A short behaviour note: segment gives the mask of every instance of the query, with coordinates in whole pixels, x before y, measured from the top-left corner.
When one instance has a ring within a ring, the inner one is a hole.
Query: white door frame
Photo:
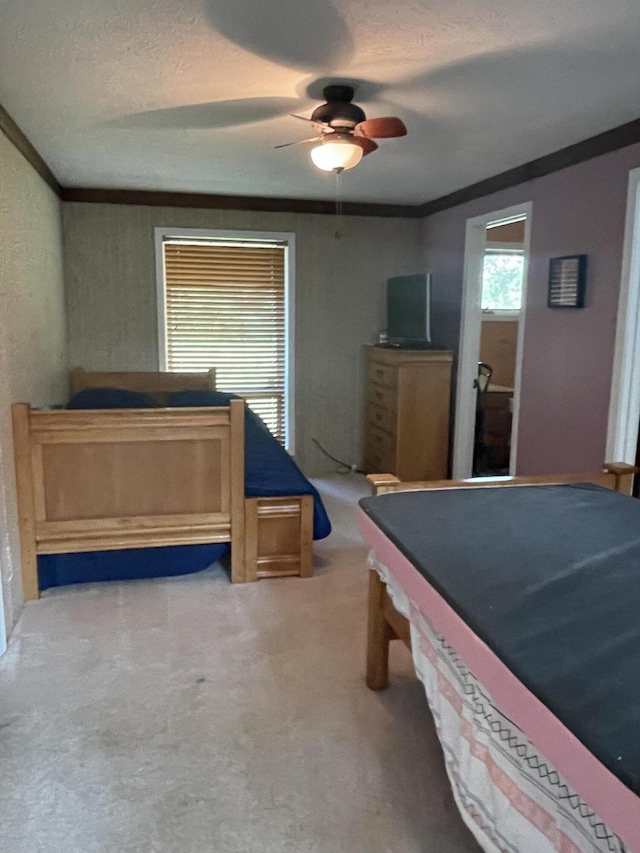
[[[510,462],[510,474],[514,474],[516,467],[517,437],[519,424],[520,397],[527,283],[532,211],[532,202],[525,202],[514,206],[468,219],[466,229],[462,310],[457,382],[452,471],[454,480],[472,477],[477,390],[474,386],[479,358],[481,327],[481,301],[482,279],[487,227],[504,224],[525,217],[524,260],[522,306],[519,318],[514,391]]]
[[[640,418],[640,168],[630,170],[628,188],[626,217],[614,357],[606,449],[606,460],[635,464]]]

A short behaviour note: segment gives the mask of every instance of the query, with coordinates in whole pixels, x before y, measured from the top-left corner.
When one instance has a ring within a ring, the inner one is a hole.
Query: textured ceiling
[[[306,125],[288,116],[293,111],[309,115],[321,96],[322,81],[361,81],[355,99],[370,117],[392,114],[402,117],[410,133],[404,138],[386,141],[343,179],[343,198],[353,201],[420,203],[518,165],[640,116],[640,4],[633,0],[365,0],[0,0],[0,100],[64,185],[328,199],[335,197],[335,177],[318,172],[310,163],[307,144],[274,151],[275,145],[309,136]]]

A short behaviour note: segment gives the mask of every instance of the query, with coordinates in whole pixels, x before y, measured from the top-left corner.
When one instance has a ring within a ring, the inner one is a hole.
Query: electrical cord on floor
[[[316,438],[312,438],[312,441],[325,456],[337,464],[336,473],[340,474],[357,473],[365,473],[354,465],[350,465],[335,457],[324,448]]]

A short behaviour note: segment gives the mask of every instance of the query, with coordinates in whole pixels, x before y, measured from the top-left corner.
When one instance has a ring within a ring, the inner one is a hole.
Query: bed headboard
[[[160,404],[164,404],[168,395],[183,390],[216,390],[216,372],[214,367],[205,373],[181,373],[161,371],[131,372],[105,372],[87,371],[81,368],[76,368],[71,371],[70,378],[71,394],[73,395],[87,388],[116,388],[145,393],[152,397]]]

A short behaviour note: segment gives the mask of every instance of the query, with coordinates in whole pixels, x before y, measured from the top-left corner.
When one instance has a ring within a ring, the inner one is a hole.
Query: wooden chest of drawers
[[[367,388],[365,442],[365,470],[369,473],[391,473],[403,480],[430,480],[447,478],[448,471],[449,423],[451,374],[453,357],[451,352],[428,350],[398,350],[368,346],[366,350],[367,370]]]

